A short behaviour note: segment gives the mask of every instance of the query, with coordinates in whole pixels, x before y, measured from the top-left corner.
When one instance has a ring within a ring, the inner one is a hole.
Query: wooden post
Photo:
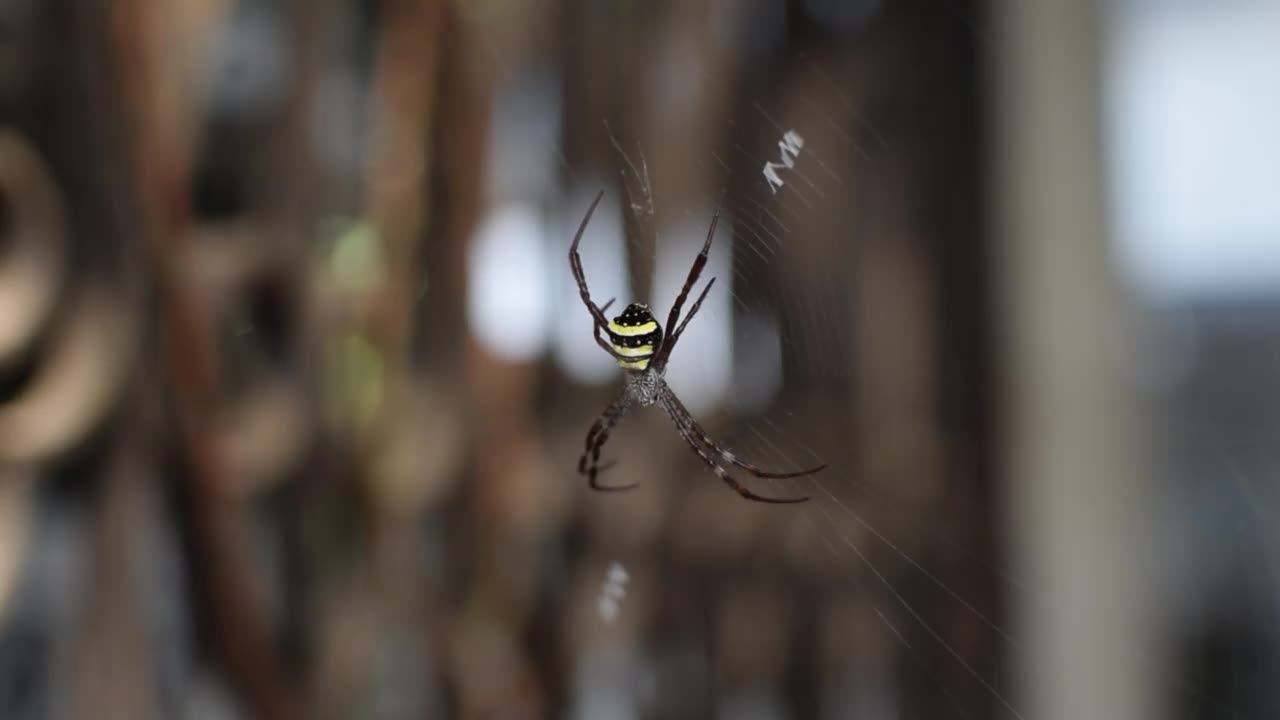
[[[1027,718],[1164,718],[1156,702],[1152,610],[1158,601],[1144,577],[1147,511],[1151,504],[1144,471],[1139,462],[1134,391],[1130,385],[1134,347],[1128,308],[1113,272],[1104,211],[1100,85],[1100,4],[1004,0],[995,4],[999,35],[995,45],[997,182],[1003,320],[1006,331],[1008,421],[1009,543],[1024,590],[1015,609],[1021,646],[1015,660],[1018,711]]]

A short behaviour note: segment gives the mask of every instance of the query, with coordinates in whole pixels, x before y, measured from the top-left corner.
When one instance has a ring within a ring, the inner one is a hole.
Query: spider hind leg
[[[621,485],[603,485],[596,479],[599,473],[606,471],[614,465],[613,461],[600,464],[600,453],[609,436],[611,430],[626,414],[632,406],[625,396],[612,403],[598,418],[591,427],[586,437],[584,453],[580,456],[578,467],[579,475],[587,475],[588,485],[592,490],[606,492],[625,491],[637,487],[636,483]]]
[[[809,501],[810,497],[780,498],[759,495],[746,488],[736,478],[707,451],[712,451],[731,461],[735,459],[733,455],[722,449],[708,438],[685,408],[668,388],[663,394],[663,406],[681,436],[707,467],[744,499],[771,504],[791,504]],[[767,474],[761,477],[772,477]]]
[[[826,468],[826,463],[811,468],[795,471],[781,472],[769,471],[737,457],[735,453],[725,449],[709,437],[707,433],[678,398],[672,393],[668,393],[668,402],[687,419],[689,429],[699,440],[706,447],[714,451],[725,461],[757,477],[768,479],[790,479],[815,474]]]
[[[791,479],[815,474],[828,467],[825,463],[811,468],[796,471],[782,472],[769,471],[739,458],[733,453],[720,447],[705,434],[701,427],[694,423],[693,429],[703,443],[715,451],[727,462],[757,477],[768,479]]]
[[[801,503],[809,501],[810,497],[780,498],[762,496],[750,491],[734,478],[719,464],[712,462],[711,466],[715,474],[745,499],[763,503],[780,504],[790,504]],[[703,455],[703,460],[708,461],[707,457]]]

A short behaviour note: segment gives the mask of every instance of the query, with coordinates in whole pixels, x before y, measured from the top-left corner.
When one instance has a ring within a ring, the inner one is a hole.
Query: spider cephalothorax
[[[691,289],[701,275],[719,218],[719,210],[714,215],[705,241],[668,316],[666,328],[675,330],[667,337],[647,305],[633,303],[611,321],[604,314],[614,300],[598,307],[591,298],[578,252],[578,247],[590,219],[602,196],[602,191],[592,202],[575,235],[569,253],[570,264],[582,299],[593,319],[595,341],[626,370],[622,394],[597,419],[589,431],[578,467],[579,473],[587,476],[590,488],[597,490],[627,490],[635,485],[608,486],[597,483],[597,476],[603,469],[599,462],[600,453],[612,429],[633,407],[660,404],[671,419],[681,437],[710,469],[745,499],[771,503],[803,502],[809,498],[772,498],[758,495],[747,489],[729,474],[726,463],[762,478],[785,479],[816,473],[826,466],[786,473],[769,472],[738,458],[712,440],[666,383],[663,377],[669,357],[688,323],[698,311],[715,281],[714,276],[703,289],[684,318],[680,320],[680,313]]]

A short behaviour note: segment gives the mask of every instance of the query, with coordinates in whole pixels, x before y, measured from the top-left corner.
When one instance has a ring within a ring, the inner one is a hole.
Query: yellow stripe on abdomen
[[[619,366],[627,370],[642,371],[649,367],[650,359],[662,341],[662,329],[646,306],[638,304],[630,304],[622,314],[609,321],[607,327],[610,343]]]
[[[657,321],[650,321],[640,325],[630,326],[621,325],[612,319],[608,325],[609,332],[618,336],[627,337],[642,336],[653,332],[658,329]]]
[[[617,354],[631,358],[638,358],[651,356],[654,350],[653,345],[645,345],[634,347],[629,347],[613,343],[612,346]]]

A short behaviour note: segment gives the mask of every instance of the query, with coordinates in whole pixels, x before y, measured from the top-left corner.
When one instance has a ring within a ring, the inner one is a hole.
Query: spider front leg
[[[611,430],[624,417],[631,407],[630,401],[624,396],[615,401],[596,420],[587,434],[584,451],[579,460],[578,469],[579,475],[587,475],[589,487],[597,491],[620,491],[632,489],[638,485],[634,483],[617,486],[603,485],[597,482],[597,475],[612,465],[610,462],[602,466],[599,462],[600,453],[609,436]]]
[[[604,194],[602,190],[595,196],[579,226],[572,241],[569,253],[570,267],[579,291],[580,298],[592,316],[594,323],[598,326],[607,326],[608,322],[603,313],[603,309],[596,306],[591,299],[584,271],[578,249],[580,242],[592,216]]]
[[[664,369],[675,346],[692,318],[696,315],[707,295],[714,285],[716,278],[712,277],[680,324],[666,341],[661,344],[653,362],[658,369]]]
[[[675,331],[668,341],[663,343],[653,361],[657,367],[664,367],[680,333],[689,320],[696,312],[714,282],[714,278],[702,292],[691,311],[677,329],[676,323],[689,293],[701,274],[708,260],[708,255],[719,219],[720,211],[717,207],[701,251],[695,259],[684,284],[669,313],[666,328]]]
[[[668,316],[667,324],[668,328],[674,327],[683,305],[692,287],[700,276],[708,260],[709,249],[712,243],[719,218],[720,211],[717,206],[701,251],[696,258],[688,274],[685,282]]]
[[[595,342],[612,357],[616,360],[625,361],[632,359],[620,353],[607,341],[602,333],[604,332],[604,327],[595,324],[593,334]],[[613,303],[616,298],[612,298],[600,308],[602,312],[608,309]]]

